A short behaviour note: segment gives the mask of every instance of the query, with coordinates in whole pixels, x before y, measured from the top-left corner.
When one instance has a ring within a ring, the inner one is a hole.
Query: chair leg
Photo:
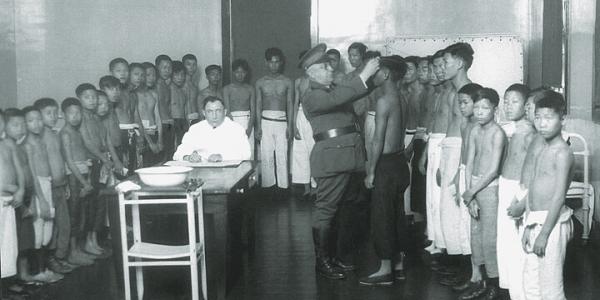
[[[130,275],[129,267],[126,260],[123,263],[124,282],[125,296],[125,300],[131,300],[131,294]]]
[[[198,276],[198,272],[197,263],[192,262],[191,266],[190,264],[191,280],[192,300],[199,300]]]
[[[141,266],[137,266],[136,269],[136,286],[137,290],[138,300],[143,300],[144,292],[144,285],[143,270]]]

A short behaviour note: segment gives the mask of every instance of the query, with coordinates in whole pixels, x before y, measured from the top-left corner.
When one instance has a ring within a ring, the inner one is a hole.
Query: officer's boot
[[[329,228],[322,227],[320,228],[313,228],[313,240],[315,248],[316,262],[316,273],[329,279],[344,279],[345,275],[340,271],[332,265],[329,256],[328,246],[329,238]]]

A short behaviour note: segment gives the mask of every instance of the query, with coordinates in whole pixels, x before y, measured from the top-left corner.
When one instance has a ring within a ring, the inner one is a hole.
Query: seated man
[[[250,146],[244,128],[237,123],[225,117],[227,113],[222,99],[212,96],[205,98],[203,112],[206,119],[191,126],[184,136],[173,157],[174,160],[196,162],[206,161],[213,162],[217,162],[225,160],[248,160],[251,156]]]

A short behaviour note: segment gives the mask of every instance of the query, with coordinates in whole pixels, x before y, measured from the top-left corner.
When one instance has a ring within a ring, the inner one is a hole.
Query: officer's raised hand
[[[366,82],[368,78],[375,74],[379,69],[379,63],[380,57],[376,57],[369,60],[368,60],[363,69],[359,75],[363,82]]]

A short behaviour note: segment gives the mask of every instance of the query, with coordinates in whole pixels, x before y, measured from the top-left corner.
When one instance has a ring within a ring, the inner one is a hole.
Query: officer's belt
[[[330,129],[326,131],[313,135],[315,142],[317,142],[336,137],[353,133],[358,132],[356,126],[352,125],[350,126],[338,128]]]
[[[270,121],[279,122],[287,122],[287,120],[285,119],[276,119],[263,116],[261,116],[262,119]]]

